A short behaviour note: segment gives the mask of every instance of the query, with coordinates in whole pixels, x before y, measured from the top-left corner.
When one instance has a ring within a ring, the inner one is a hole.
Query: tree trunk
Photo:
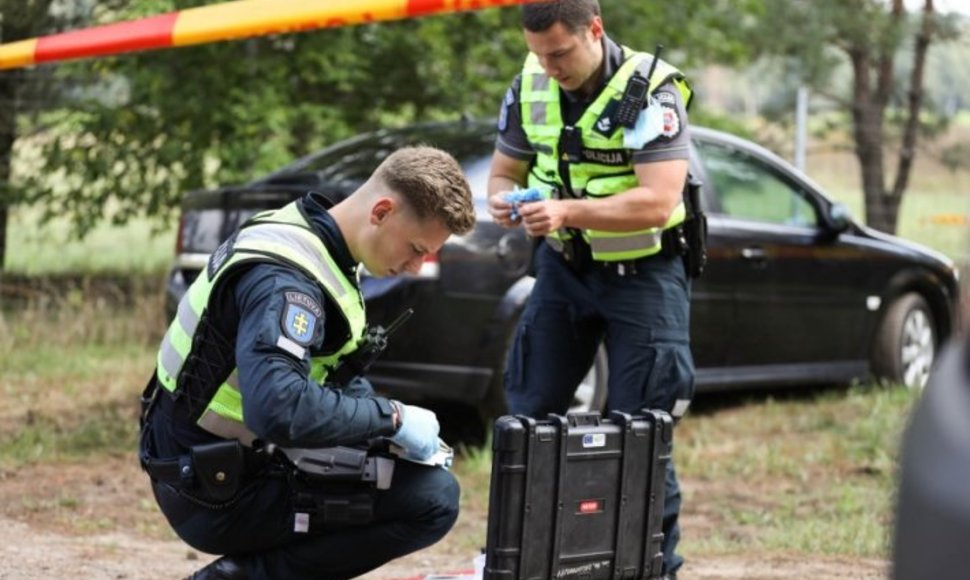
[[[7,227],[10,207],[13,201],[9,184],[13,154],[13,146],[17,136],[16,120],[21,108],[18,92],[25,74],[22,68],[6,71],[0,71],[0,273],[5,268],[7,249]],[[42,29],[52,0],[0,0],[0,42],[5,44],[30,38]]]
[[[892,203],[892,231],[895,231],[898,221],[898,211],[904,194],[908,186],[909,178],[915,158],[919,123],[919,114],[923,103],[925,62],[935,28],[935,18],[933,0],[925,0],[920,31],[915,40],[913,67],[910,78],[907,107],[907,116],[900,148],[896,179],[890,197]]]
[[[853,117],[857,156],[860,162],[865,203],[866,223],[877,230],[895,234],[898,224],[899,211],[915,158],[916,144],[924,91],[924,76],[926,56],[933,37],[935,19],[933,0],[925,0],[921,28],[915,42],[913,69],[909,80],[907,108],[907,116],[900,145],[896,175],[892,189],[887,188],[886,180],[884,150],[886,144],[884,127],[886,110],[894,86],[893,69],[893,56],[896,46],[886,46],[876,60],[863,46],[848,50],[854,74],[853,99]],[[893,0],[891,16],[897,28],[904,26],[905,12],[902,0]],[[872,87],[872,72],[876,72],[875,88]]]
[[[11,200],[9,194],[9,182],[13,151],[13,145],[16,135],[16,81],[19,71],[9,71],[0,73],[0,272],[5,267],[8,212]]]
[[[886,232],[889,225],[885,220],[887,214],[887,195],[885,183],[883,144],[885,136],[883,122],[887,100],[881,94],[886,83],[892,81],[886,75],[891,73],[891,66],[887,69],[883,60],[879,62],[876,81],[877,89],[873,89],[872,69],[873,60],[869,51],[863,47],[856,47],[848,51],[853,72],[853,102],[852,109],[854,138],[856,146],[855,152],[860,164],[863,190],[866,223],[872,227]]]
[[[16,138],[16,120],[18,109],[17,90],[18,80],[23,74],[20,69],[0,71],[0,273],[5,269],[7,248],[7,227],[11,197],[9,183],[13,153],[13,145]],[[27,30],[18,11],[9,10],[10,6],[5,4],[1,7],[7,8],[6,18],[0,19],[0,38],[4,44],[27,38]]]

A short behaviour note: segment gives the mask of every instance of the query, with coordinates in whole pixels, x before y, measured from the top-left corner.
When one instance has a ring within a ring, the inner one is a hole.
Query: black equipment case
[[[653,578],[661,576],[665,469],[672,450],[672,419],[666,412],[645,411],[639,416],[613,412],[607,420],[596,413],[577,413],[537,420],[521,416],[503,416],[495,423],[484,580],[543,580],[572,578],[584,580]]]

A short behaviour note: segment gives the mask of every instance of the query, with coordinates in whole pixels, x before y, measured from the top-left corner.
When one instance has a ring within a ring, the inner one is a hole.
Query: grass
[[[105,223],[97,225],[88,236],[81,240],[73,239],[70,234],[70,227],[67,219],[58,219],[43,225],[39,221],[40,212],[29,208],[14,207],[8,223],[6,270],[12,273],[28,275],[44,275],[66,273],[99,274],[103,273],[154,274],[162,272],[169,266],[173,257],[176,232],[175,225],[155,232],[157,225],[146,219],[138,219],[124,226],[115,226]]]
[[[900,388],[854,386],[848,389],[796,394],[702,397],[677,431],[675,454],[684,491],[682,552],[689,558],[736,554],[743,552],[883,557],[887,554],[900,432],[917,395]],[[67,301],[54,308],[29,307],[15,313],[0,313],[0,388],[0,472],[70,462],[93,465],[133,453],[137,436],[137,396],[154,362],[155,349],[163,325],[160,317],[157,297],[146,297],[124,307],[84,299],[80,306]],[[462,517],[449,539],[451,554],[475,554],[485,543],[491,460],[490,443],[481,448],[462,448],[453,470],[462,483]],[[23,501],[57,502],[42,509],[70,513],[79,500],[69,493],[52,498],[24,496]],[[142,526],[157,519],[153,506],[139,512]],[[110,521],[95,525],[111,528]]]
[[[61,418],[43,413],[27,415],[21,428],[14,433],[0,437],[3,447],[0,453],[0,467],[11,468],[29,463],[84,459],[105,453],[112,454],[130,453],[137,446],[137,409],[134,404],[126,404],[120,401],[115,401],[108,405],[84,406],[84,417],[73,417],[66,422]]]
[[[147,346],[109,348],[101,345],[71,347],[55,347],[42,354],[51,359],[46,363],[38,360],[36,351],[6,353],[0,373],[3,379],[0,391],[0,469],[34,462],[86,457],[90,454],[126,452],[133,449],[136,434],[137,396],[153,366],[154,356]]]
[[[685,510],[698,510],[708,524],[703,533],[685,541],[685,553],[732,553],[752,549],[792,551],[808,554],[833,554],[880,557],[887,553],[899,442],[903,425],[917,395],[900,387],[859,387],[782,400],[750,401],[740,407],[696,414],[686,420],[678,431],[675,456],[685,487]]]
[[[918,394],[899,387],[856,387],[813,393],[787,393],[781,398],[754,396],[748,399],[725,395],[701,397],[694,412],[677,428],[675,456],[684,493],[682,550],[687,558],[757,552],[885,558],[888,552],[899,443],[902,429]],[[488,445],[480,449],[465,449],[454,467],[463,487],[461,540],[454,544],[460,552],[470,554],[485,544],[491,455]]]
[[[489,438],[482,447],[468,447],[460,446],[453,470],[462,487],[459,522],[456,527],[457,534],[451,534],[451,549],[458,553],[474,555],[486,544],[486,530],[492,456],[491,449],[491,439]]]
[[[9,468],[28,463],[85,457],[92,454],[126,452],[134,448],[137,419],[137,397],[154,365],[154,355],[163,326],[160,299],[157,295],[137,297],[129,304],[124,305],[68,292],[53,301],[47,296],[13,311],[0,311],[0,468]]]

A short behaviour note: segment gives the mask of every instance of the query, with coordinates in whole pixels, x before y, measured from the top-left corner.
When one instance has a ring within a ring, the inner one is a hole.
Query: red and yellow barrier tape
[[[181,46],[267,35],[297,32],[320,28],[344,26],[446,13],[522,4],[537,0],[287,0],[238,0],[130,21],[117,23],[0,45],[0,69],[17,68],[41,63],[146,50]]]

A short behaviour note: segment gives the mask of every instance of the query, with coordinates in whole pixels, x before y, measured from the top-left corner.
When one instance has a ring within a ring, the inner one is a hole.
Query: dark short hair
[[[403,197],[419,219],[437,218],[454,234],[465,234],[475,226],[475,212],[470,187],[459,164],[449,153],[430,146],[412,146],[398,149],[383,161],[373,174],[392,190]]]
[[[571,32],[577,32],[588,26],[592,22],[593,18],[600,15],[600,9],[598,0],[556,0],[558,1],[533,3],[522,5],[522,27],[531,32],[542,32],[550,28],[556,23],[561,23]]]

